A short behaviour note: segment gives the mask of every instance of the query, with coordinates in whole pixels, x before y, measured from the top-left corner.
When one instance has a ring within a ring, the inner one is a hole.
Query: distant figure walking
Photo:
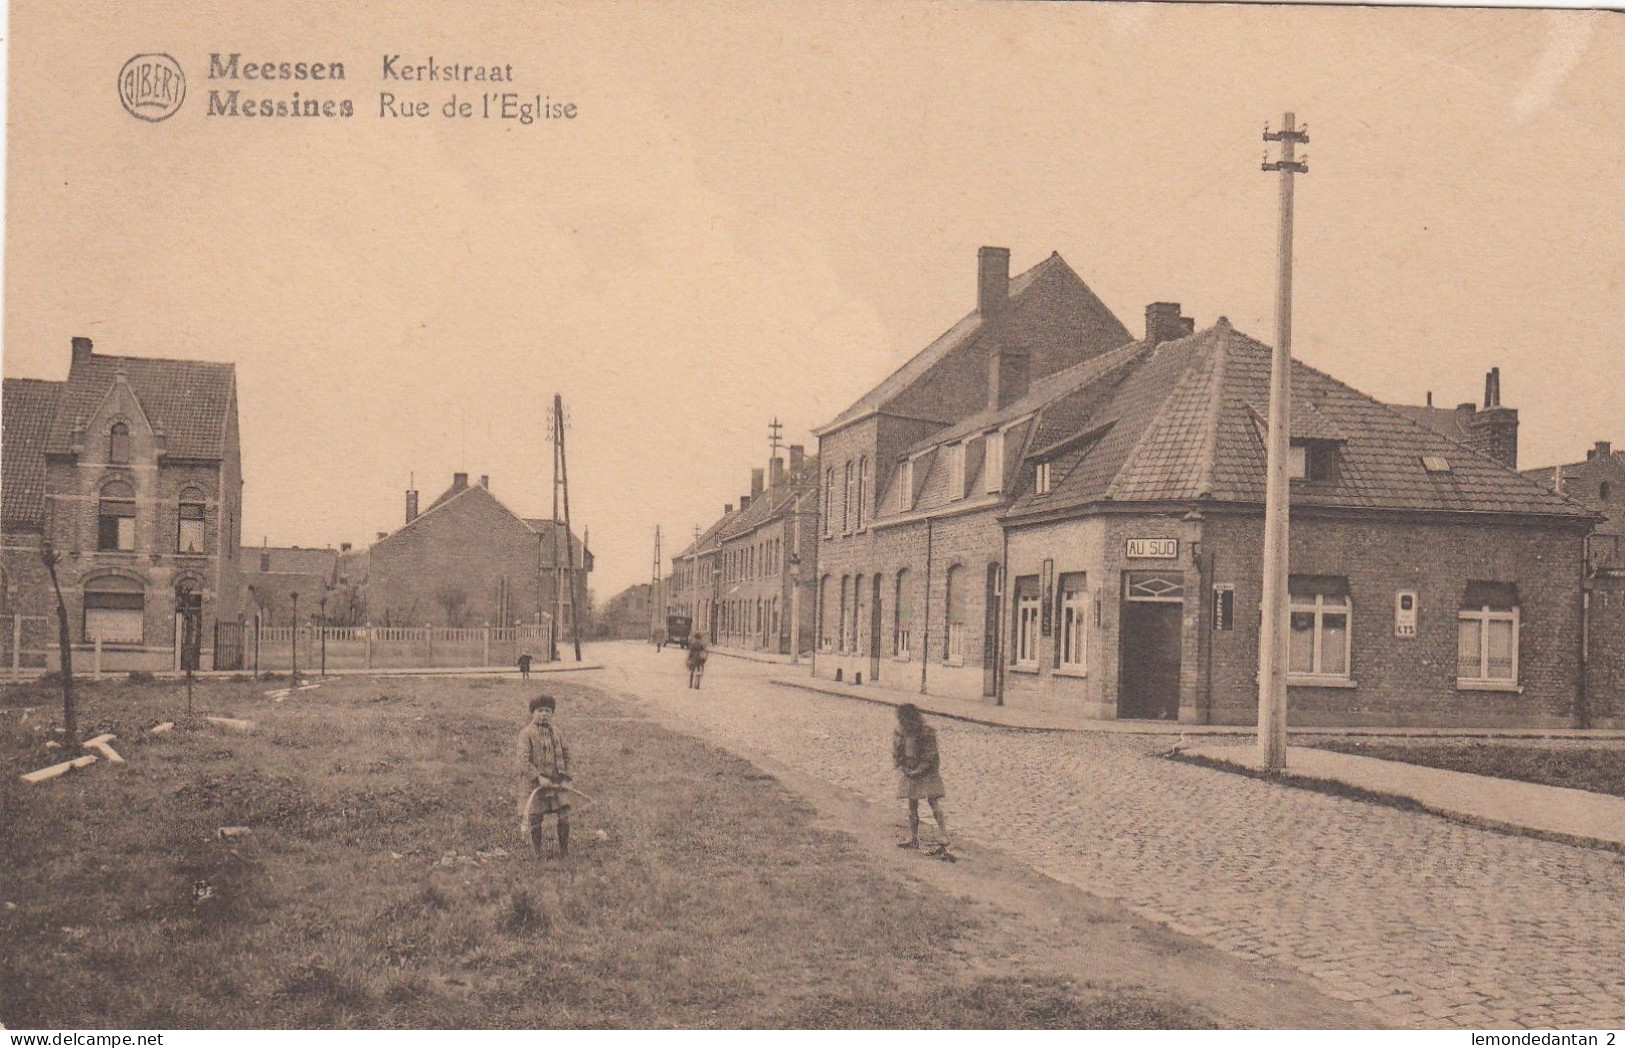
[[[930,855],[948,861],[955,861],[949,850],[949,838],[941,803],[945,790],[940,774],[940,758],[935,731],[924,723],[920,710],[915,705],[906,703],[896,707],[897,726],[893,740],[893,762],[899,773],[898,798],[908,800],[910,838],[898,846],[907,849],[919,849],[919,800],[928,802],[940,834],[940,842],[931,849]]]
[[[518,754],[524,791],[520,804],[521,829],[531,842],[535,856],[539,859],[543,853],[542,833],[545,817],[551,813],[556,819],[556,831],[560,858],[566,857],[568,847],[570,802],[563,785],[570,780],[568,748],[562,735],[552,723],[556,702],[551,696],[541,696],[531,700],[529,706],[531,717],[519,739]]]
[[[531,653],[525,652],[518,657],[518,666],[521,676],[522,682],[528,682],[530,675],[530,670],[532,659]]]
[[[691,637],[687,654],[686,663],[689,673],[689,687],[695,689],[700,688],[708,653],[701,633],[696,633]]]

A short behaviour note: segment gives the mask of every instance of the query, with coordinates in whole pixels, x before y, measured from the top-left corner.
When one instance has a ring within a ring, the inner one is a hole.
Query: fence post
[[[13,614],[13,632],[11,678],[12,683],[17,683],[20,679],[21,614]]]
[[[254,620],[254,641],[253,664],[253,679],[257,682],[260,677],[260,638],[261,618],[257,611]]]
[[[372,653],[373,631],[369,622],[365,627],[363,636],[364,642],[364,668],[370,670],[372,667]]]
[[[433,649],[433,629],[432,624],[427,624],[424,628],[427,654],[426,659],[427,668],[432,668],[434,664]]]
[[[487,667],[490,665],[490,654],[491,628],[488,623],[484,625],[483,633],[482,666]]]
[[[103,643],[102,638],[98,632],[94,639],[94,656],[93,679],[100,681],[102,674],[102,657]]]

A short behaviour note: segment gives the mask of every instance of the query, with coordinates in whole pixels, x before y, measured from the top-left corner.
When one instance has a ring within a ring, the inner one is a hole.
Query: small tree
[[[56,599],[58,618],[60,655],[64,703],[64,730],[70,741],[77,738],[76,713],[73,692],[73,676],[71,642],[67,612],[61,591],[56,569],[61,557],[48,540],[41,549],[41,557],[49,573]]]
[[[461,627],[464,623],[468,594],[462,587],[454,583],[446,583],[438,587],[434,595],[435,601],[442,607],[448,627],[456,628]]]

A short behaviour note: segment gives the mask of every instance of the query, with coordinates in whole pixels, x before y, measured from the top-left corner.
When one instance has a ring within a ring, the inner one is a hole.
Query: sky
[[[65,378],[74,334],[109,354],[192,357],[236,363],[245,477],[244,542],[335,547],[401,526],[409,477],[427,502],[467,471],[522,516],[552,511],[547,411],[556,392],[567,403],[572,522],[590,532],[599,600],[649,576],[657,523],[669,557],[749,488],[750,469],[767,465],[769,421],[815,452],[811,429],[826,422],[974,307],[976,248],[1008,246],[1017,272],[1058,251],[1135,333],[1148,301],[1177,300],[1202,328],[1222,316],[1267,342],[1274,332],[1278,181],[1260,170],[1263,125],[1290,109],[1309,125],[1309,174],[1296,183],[1294,356],[1384,401],[1449,405],[1481,398],[1485,371],[1500,366],[1504,403],[1521,410],[1520,465],[1575,461],[1599,438],[1623,444],[1625,280],[1625,20],[1610,13],[1144,4],[788,3],[533,4],[123,3],[35,0],[12,4],[2,366],[6,376]],[[128,57],[169,53],[189,77],[182,108],[162,123],[133,119],[120,104],[115,78]],[[208,91],[230,86],[246,97],[352,99],[350,119],[208,117]],[[344,62],[344,81],[225,83],[207,78],[211,51],[258,61]],[[505,90],[578,106],[573,121],[442,118],[445,101]],[[513,84],[384,82],[385,57],[513,66]],[[381,114],[380,92],[431,104],[427,119]]]

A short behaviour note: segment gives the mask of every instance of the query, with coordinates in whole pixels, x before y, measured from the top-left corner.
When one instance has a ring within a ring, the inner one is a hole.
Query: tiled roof
[[[814,430],[815,434],[822,435],[847,423],[881,410],[919,381],[938,364],[958,350],[972,343],[984,327],[982,315],[976,311],[972,311],[830,422]],[[1063,271],[1077,278],[1058,253],[1052,253],[1048,258],[1023,273],[1011,278],[1009,285],[1009,298],[1013,309],[1019,299],[1045,275],[1055,271]],[[1093,292],[1083,285],[1084,292],[1093,298]],[[1111,315],[1101,304],[1100,308],[1109,319]],[[953,420],[944,418],[936,421],[948,422]]]
[[[1598,535],[1625,535],[1625,483],[1617,479],[1625,476],[1625,452],[1613,451],[1604,458],[1595,457],[1579,462],[1522,470],[1522,475],[1547,488],[1579,501],[1604,517],[1595,530]],[[1615,488],[1606,503],[1600,498],[1599,484],[1608,481]]]
[[[69,453],[75,422],[90,417],[113,386],[117,371],[123,370],[149,421],[166,433],[168,454],[175,457],[212,459],[224,456],[227,423],[234,399],[234,367],[231,363],[113,356],[90,354],[73,360],[60,406],[50,430],[46,451],[51,454]]]
[[[240,562],[244,571],[250,573],[258,573],[262,557],[269,556],[269,572],[274,573],[290,572],[317,575],[331,575],[340,555],[338,550],[325,548],[263,547],[242,547]]]
[[[6,525],[40,526],[43,522],[46,475],[45,450],[49,429],[63,390],[64,383],[44,380],[6,378],[3,382],[3,399],[0,403],[0,515]]]
[[[1073,456],[1052,462],[1052,494],[1045,496],[1023,494],[1010,511],[1012,518],[1108,502],[1212,499],[1223,502],[1258,504],[1263,502],[1271,350],[1222,321],[1210,329],[1163,345],[1134,361],[1131,372],[1077,426],[1079,433],[1111,423],[1102,436]],[[1570,517],[1590,515],[1583,506],[1297,361],[1293,362],[1293,437],[1339,440],[1334,480],[1293,484],[1293,505],[1378,509],[1491,513],[1533,513]],[[1421,462],[1424,456],[1446,459],[1449,470],[1430,473]]]
[[[556,536],[563,533],[564,525],[562,521],[555,521],[545,518],[520,518],[534,531],[543,536],[547,535],[550,530],[555,534],[555,541],[542,543],[543,567],[551,568],[555,565],[549,558],[555,549],[563,558],[563,544],[556,541]],[[590,550],[584,551],[581,537],[571,534],[569,556],[573,564],[578,568],[586,566],[588,571],[592,570]]]
[[[1459,412],[1451,408],[1441,408],[1428,405],[1388,405],[1391,409],[1420,424],[1434,431],[1459,442],[1464,442],[1472,439],[1474,435],[1470,429],[1463,424],[1463,417],[1473,417],[1463,411]]]

